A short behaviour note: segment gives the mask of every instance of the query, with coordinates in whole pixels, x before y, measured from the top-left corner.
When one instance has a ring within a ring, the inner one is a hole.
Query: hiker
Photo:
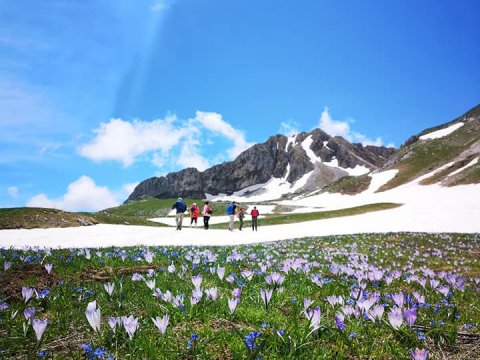
[[[174,204],[173,203],[172,209],[176,209],[176,217],[175,215],[176,223],[177,227],[176,230],[182,230],[182,225],[183,221],[184,213],[187,209],[186,205],[183,201],[181,197],[180,196]]]
[[[252,231],[259,231],[257,230],[258,224],[258,220],[259,212],[256,207],[255,205],[254,207],[250,214],[252,217]]]
[[[239,225],[239,230],[241,231],[243,226],[244,218],[246,209],[244,207],[240,207],[239,211],[238,211],[237,215],[239,219],[240,224]]]
[[[233,231],[233,227],[235,214],[236,210],[236,206],[235,202],[228,202],[227,205],[226,209],[226,213],[229,217],[229,222],[228,229],[229,231]]]
[[[213,208],[210,205],[208,201],[205,201],[204,204],[203,210],[202,212],[204,224],[204,229],[207,230],[209,229],[209,221],[211,216],[213,212]]]
[[[191,220],[190,224],[190,228],[191,228],[193,223],[195,223],[195,227],[197,227],[197,222],[199,214],[199,208],[196,203],[193,203],[189,211]]]

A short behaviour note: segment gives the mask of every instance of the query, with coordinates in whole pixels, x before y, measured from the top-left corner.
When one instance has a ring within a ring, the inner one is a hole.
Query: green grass
[[[92,346],[92,352],[100,349],[117,359],[360,359],[409,359],[411,349],[426,348],[430,358],[478,358],[479,350],[476,346],[480,329],[480,300],[476,278],[480,277],[478,254],[480,238],[475,234],[386,233],[313,238],[237,247],[153,247],[148,249],[154,256],[152,263],[145,262],[145,248],[117,248],[91,249],[87,257],[84,250],[23,251],[8,249],[0,250],[0,269],[7,262],[13,264],[0,277],[0,359],[37,359],[39,351],[47,351],[47,358],[72,359],[86,358],[83,343]],[[376,292],[380,298],[376,303],[387,305],[382,321],[369,321],[363,315],[344,317],[345,330],[335,326],[334,315],[342,311],[342,305],[331,306],[327,301],[327,296],[342,296],[346,302],[356,308],[361,298],[351,292],[359,290],[359,285],[365,289],[364,298]],[[391,294],[401,293],[409,295],[403,299],[419,307],[414,328],[404,324],[397,331],[390,326],[387,315],[394,305]],[[165,293],[168,289],[175,296],[184,294],[183,306],[179,306],[155,297],[144,281],[134,281],[131,276],[137,272],[146,280],[155,280],[155,287]],[[109,317],[130,316],[138,317],[139,327],[131,340],[122,327],[117,327],[114,333],[108,324]],[[191,277],[202,275],[201,290],[217,287],[219,298],[215,301],[203,297],[197,304],[192,304],[190,297],[194,288]],[[37,343],[34,332],[22,313],[27,308],[35,308],[38,320],[48,318],[48,325],[41,341]],[[311,309],[318,306],[321,311],[319,328],[311,330],[303,311],[303,298],[312,299]],[[94,333],[85,316],[87,304],[93,300],[101,310],[100,332]],[[42,299],[34,296],[26,304],[21,297],[21,286],[33,286],[39,294],[48,289],[48,293]],[[170,315],[166,334],[162,336],[153,324],[151,317]],[[227,302],[234,288],[241,289],[240,301],[234,314],[230,314]],[[279,273],[285,278],[281,286],[267,285],[265,278],[272,273]],[[249,350],[244,340],[253,331],[262,332],[255,341],[256,348]],[[260,289],[273,289],[273,296],[267,308],[260,297]],[[433,289],[428,279],[439,281],[439,287],[448,286],[451,294],[445,296]],[[103,287],[108,281],[115,284],[113,295],[109,296]],[[225,277],[222,281],[215,273],[217,267],[225,267]],[[425,297],[426,305],[418,306],[414,293]],[[43,266],[46,262],[54,265],[49,276]],[[378,281],[370,277],[374,270],[383,274]],[[250,280],[241,274],[245,269],[254,272]],[[235,275],[232,285],[226,279],[231,273]],[[175,265],[174,273],[166,269],[168,265]],[[386,281],[398,271],[399,277]],[[194,334],[198,335],[197,340],[191,341]]]
[[[170,212],[172,206],[176,201],[178,199],[162,199],[151,198],[127,203],[117,207],[106,209],[101,212],[113,214],[120,216],[132,216],[145,218],[164,217]],[[194,203],[202,204],[201,200],[187,198],[183,199],[186,205],[189,206]]]
[[[275,214],[267,215],[263,218],[259,219],[259,225],[273,225],[297,223],[307,221],[328,219],[332,218],[350,216],[364,214],[369,212],[380,211],[391,209],[401,206],[401,204],[389,203],[377,203],[344,209],[307,213],[285,214],[279,215]],[[210,226],[213,228],[224,228],[226,223],[217,224]],[[251,226],[251,221],[249,220],[244,221],[244,226]]]
[[[371,181],[371,176],[367,175],[355,176],[347,176],[340,179],[326,186],[322,190],[322,192],[339,193],[343,194],[352,195],[358,194],[368,189]]]

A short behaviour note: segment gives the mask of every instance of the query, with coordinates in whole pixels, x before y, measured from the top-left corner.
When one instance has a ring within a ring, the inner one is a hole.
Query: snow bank
[[[440,138],[448,135],[455,131],[464,125],[463,121],[458,123],[454,124],[446,128],[442,129],[420,136],[421,141],[422,140],[427,140]]]

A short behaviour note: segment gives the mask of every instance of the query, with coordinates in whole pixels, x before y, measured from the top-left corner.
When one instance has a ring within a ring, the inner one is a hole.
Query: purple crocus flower
[[[96,300],[92,302],[91,302],[87,305],[86,314],[85,312],[88,321],[91,327],[93,328],[94,332],[96,332],[100,330],[101,313],[100,308],[97,309],[96,304]]]
[[[217,267],[217,270],[216,271],[218,276],[221,281],[223,280],[225,273],[225,267]]]
[[[440,281],[436,279],[432,279],[431,277],[430,281],[430,285],[432,289],[436,289],[439,286],[440,282]]]
[[[183,306],[184,304],[184,296],[185,295],[181,294],[174,297],[172,297],[171,302],[174,307],[178,308]]]
[[[427,358],[427,351],[424,349],[420,349],[416,348],[415,350],[412,350],[411,355],[411,359],[414,360],[426,360]]]
[[[436,290],[446,297],[447,297],[450,291],[450,288],[447,286],[440,286],[442,287],[438,287]]]
[[[321,313],[320,307],[316,306],[312,311],[312,309],[304,310],[304,314],[309,321],[310,323],[310,327],[314,330],[318,329],[320,327]]]
[[[415,291],[414,290],[413,294],[415,298],[419,304],[425,304],[425,296],[420,294],[419,292]]]
[[[238,299],[236,298],[232,298],[234,299],[228,299],[228,305],[230,312],[231,316],[232,315],[235,313],[238,303]]]
[[[114,334],[115,334],[116,328],[117,325],[121,325],[122,321],[123,320],[119,317],[112,317],[114,316],[110,317],[108,321],[109,325],[111,328]]]
[[[197,304],[197,303],[201,301],[203,294],[203,292],[202,291],[198,289],[194,289],[191,296],[190,297],[190,303],[192,306]]]
[[[232,275],[228,275],[226,279],[228,283],[233,284],[235,281],[235,277]]]
[[[176,269],[174,265],[172,264],[167,267],[167,271],[172,274],[175,273]]]
[[[160,317],[152,318],[152,320],[155,326],[158,328],[162,335],[164,335],[169,322],[169,315],[166,315],[161,318]]]
[[[331,296],[327,296],[326,299],[329,304],[333,307],[337,304],[337,297],[333,295]]]
[[[35,289],[34,288],[22,287],[22,298],[23,298],[25,303],[27,303],[32,296],[34,295],[35,291]]]
[[[143,254],[143,255],[146,262],[150,264],[151,263],[152,263],[154,255],[154,253],[152,253],[149,251],[148,251]]]
[[[48,323],[48,319],[43,320],[37,319],[33,319],[32,322],[32,326],[36,335],[36,336],[38,343],[41,339]]]
[[[375,306],[370,310],[369,315],[373,318],[377,320],[381,320],[382,317],[384,312],[384,305],[380,304]]]
[[[143,275],[142,275],[138,273],[134,273],[132,276],[132,281],[143,281],[144,279]]]
[[[200,288],[203,280],[203,277],[200,275],[196,276],[192,276],[191,280],[195,288],[198,289]]]
[[[109,295],[110,296],[112,295],[115,285],[116,284],[112,283],[108,282],[109,283],[104,284],[104,288]]]
[[[169,291],[171,290],[166,290],[161,296],[163,301],[167,302],[171,302],[173,298],[173,296],[171,292]]]
[[[28,308],[23,311],[25,319],[29,321],[30,322],[34,319],[36,311],[35,308]]]
[[[267,284],[277,286],[281,285],[284,282],[285,278],[284,276],[279,273],[274,272],[266,277],[265,279],[267,283]]]
[[[408,325],[411,327],[413,326],[416,320],[417,316],[417,310],[414,308],[410,309],[405,309],[403,310],[403,314]]]
[[[243,276],[247,281],[251,281],[254,275],[254,274],[251,270],[245,269],[241,271],[242,278]]]
[[[267,308],[270,301],[273,294],[273,290],[271,289],[260,289],[260,294],[261,298],[263,301],[265,305]]]
[[[6,262],[8,261],[4,262],[4,269],[5,273],[12,265],[12,262]]]
[[[134,338],[133,337],[135,333],[138,328],[138,318],[136,318],[132,315],[128,316],[130,317],[123,316],[122,319],[123,324],[126,331],[129,336],[130,340]]]
[[[403,318],[402,311],[400,308],[396,307],[389,312],[388,317],[389,321],[391,325],[394,329],[399,329],[403,323]]]
[[[400,308],[402,308],[404,303],[404,298],[405,298],[403,293],[402,292],[398,293],[392,294],[392,299],[395,304]]]
[[[150,279],[152,280],[146,280],[145,283],[150,290],[153,290],[155,287],[155,279]]]
[[[207,298],[213,301],[216,301],[218,297],[218,289],[215,287],[208,289],[205,291]]]
[[[235,298],[240,298],[241,296],[241,290],[240,288],[236,288],[232,290],[232,296]]]
[[[307,310],[314,302],[314,301],[308,298],[304,298],[303,302],[304,304],[304,310]]]
[[[52,264],[48,263],[50,264],[45,264],[44,267],[46,270],[48,274],[50,274],[52,270],[53,266],[53,264]]]

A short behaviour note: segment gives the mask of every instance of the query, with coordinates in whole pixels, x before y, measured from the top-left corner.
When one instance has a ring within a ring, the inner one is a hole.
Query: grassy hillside
[[[165,199],[150,198],[124,204],[117,207],[107,209],[100,212],[101,213],[119,216],[132,216],[144,218],[162,217],[167,216],[176,200],[177,199]],[[191,199],[183,199],[187,206],[191,205],[193,203],[202,204],[201,200]]]
[[[116,214],[103,211],[95,213],[78,212],[80,213],[67,212],[55,209],[37,208],[28,208],[10,208],[0,209],[0,229],[21,229],[66,227],[85,226],[99,224],[112,224],[135,225],[157,226],[161,227],[166,225],[148,221],[146,217],[131,215]]]
[[[89,214],[81,214],[65,212],[60,210],[41,208],[6,208],[4,209],[0,209],[0,229],[37,228],[64,227],[91,225],[98,223],[97,219]]]
[[[400,149],[396,156],[397,160],[391,168],[395,168],[399,170],[398,174],[390,181],[379,189],[379,191],[385,191],[406,183],[439,167],[450,162],[455,162],[463,160],[459,158],[461,154],[473,146],[477,146],[480,141],[480,120],[471,121],[449,135],[441,138],[428,140],[419,140],[411,144]],[[469,177],[467,181],[471,183],[480,183],[480,178],[475,171]],[[446,175],[455,169],[453,167],[450,171],[445,171]]]
[[[355,176],[347,176],[340,179],[326,186],[322,190],[322,192],[337,193],[348,195],[353,195],[358,194],[368,189],[371,181],[371,176],[367,175]]]

